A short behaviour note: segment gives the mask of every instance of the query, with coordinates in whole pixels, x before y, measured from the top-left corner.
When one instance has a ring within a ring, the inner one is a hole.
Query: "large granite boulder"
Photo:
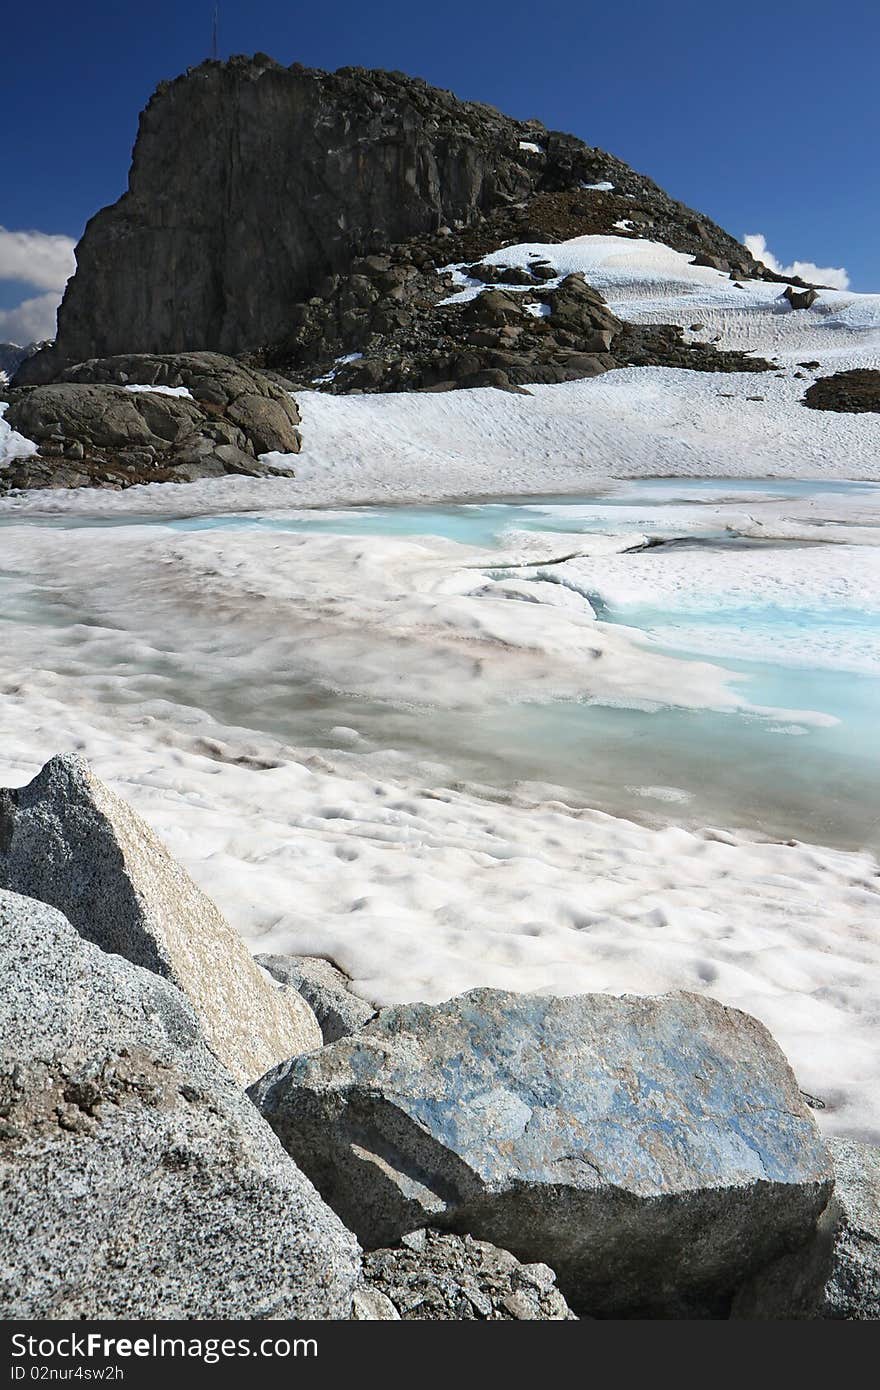
[[[0,791],[0,886],[58,907],[86,939],[174,982],[190,1000],[210,1048],[239,1081],[250,1083],[279,1061],[322,1045],[322,1035],[310,1007],[296,990],[274,987],[255,965],[244,942],[136,813],[91,772],[80,756],[55,756],[25,788]]]
[[[18,433],[38,446],[38,456],[28,458],[6,481],[17,487],[81,485],[85,483],[125,485],[155,481],[190,481],[232,473],[263,477],[286,471],[259,457],[265,454],[297,454],[300,448],[299,413],[291,394],[274,378],[212,352],[164,356],[136,354],[89,360],[72,367],[52,384],[8,390],[7,420]]]
[[[354,1295],[353,1316],[358,1320],[571,1320],[575,1318],[556,1286],[556,1274],[544,1264],[523,1264],[508,1252],[485,1242],[429,1229],[406,1234],[398,1247],[369,1252],[364,1259],[364,1283]]]
[[[734,1302],[734,1316],[751,1319],[801,1319],[880,1320],[880,1150],[848,1139],[834,1138],[828,1141],[835,1169],[835,1193],[809,1241],[789,1255],[783,1256],[747,1283]]]
[[[60,453],[71,443],[122,450],[133,447],[150,447],[167,451],[179,441],[195,437],[203,417],[193,401],[149,392],[134,394],[119,386],[83,385],[68,383],[58,383],[12,393],[7,417],[12,426],[47,452],[56,452],[47,446],[56,441]]]
[[[128,354],[85,361],[66,370],[61,377],[62,382],[78,384],[158,387],[165,391],[183,388],[189,392],[203,416],[206,409],[211,417],[223,413],[241,429],[254,455],[272,451],[297,453],[300,445],[299,431],[300,415],[293,398],[273,377],[220,354],[209,352],[193,352],[168,355],[146,354]],[[160,395],[153,398],[154,403],[170,397]]]
[[[245,1095],[204,1044],[194,1010],[173,984],[87,942],[55,909],[0,890],[0,1226],[0,1305],[3,1317],[20,1319],[337,1318],[348,1316],[353,1292],[361,1278],[357,1243],[286,1154]]]
[[[257,964],[268,971],[279,982],[297,990],[313,1010],[326,1044],[356,1032],[375,1015],[376,1009],[351,991],[349,978],[329,961],[317,957],[273,955],[258,955],[255,959]]]
[[[250,1093],[291,1154],[367,1248],[393,1244],[406,1232],[428,1225],[465,1232],[553,1268],[574,1311],[596,1315],[680,1316],[723,1313],[747,1276],[807,1237],[828,1200],[833,1180],[829,1157],[780,1048],[757,1020],[707,998],[682,993],[653,998],[594,995],[560,999],[480,989],[435,1006],[416,1004],[385,1009],[357,1034],[276,1067]]]

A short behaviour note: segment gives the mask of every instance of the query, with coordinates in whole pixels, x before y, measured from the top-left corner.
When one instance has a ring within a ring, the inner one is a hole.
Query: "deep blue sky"
[[[846,266],[856,289],[880,290],[878,147],[880,8],[876,0],[800,1],[718,7],[690,0],[593,4],[593,0],[490,3],[341,0],[320,4],[272,0],[221,0],[220,53],[265,51],[286,64],[295,60],[330,69],[347,63],[403,69],[466,97],[485,100],[522,119],[534,116],[615,153],[735,233],[762,232],[777,258]],[[154,0],[148,5],[89,0],[79,4],[24,0],[4,7],[0,91],[0,226],[79,235],[88,216],[123,193],[139,112],[159,79],[173,76],[209,54],[212,0]],[[0,308],[22,299],[22,286],[0,285]]]

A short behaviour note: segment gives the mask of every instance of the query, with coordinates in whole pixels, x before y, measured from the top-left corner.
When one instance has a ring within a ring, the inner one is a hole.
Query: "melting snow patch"
[[[334,365],[328,373],[320,377],[312,379],[312,384],[326,384],[333,381],[338,372],[341,367],[362,359],[364,353],[356,352],[338,357],[334,360]]]
[[[0,470],[16,459],[31,457],[37,453],[37,445],[12,429],[5,419],[5,414],[9,404],[0,402]]]
[[[614,187],[613,183],[606,181],[602,181],[594,183],[581,183],[581,189],[588,191],[613,191]]]
[[[171,387],[158,385],[130,384],[125,386],[126,390],[133,393],[150,393],[163,395],[171,397],[192,399],[191,392],[185,386]]]
[[[524,151],[540,155],[544,153],[543,147],[533,142],[520,140],[519,144],[519,148]]]

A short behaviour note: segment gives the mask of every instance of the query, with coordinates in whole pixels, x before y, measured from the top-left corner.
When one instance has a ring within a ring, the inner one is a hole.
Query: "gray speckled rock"
[[[795,1319],[880,1320],[880,1150],[848,1139],[829,1139],[835,1172],[834,1196],[818,1223],[812,1239],[797,1251],[774,1262],[745,1286],[734,1303],[734,1316],[751,1319]]]
[[[351,1320],[400,1320],[400,1315],[391,1300],[382,1292],[367,1286],[362,1286],[355,1291],[352,1303]]]
[[[358,1034],[278,1067],[250,1090],[282,1142],[367,1247],[393,1244],[406,1232],[427,1225],[466,1232],[556,1270],[562,1290],[576,1311],[599,1315],[702,1315],[727,1312],[731,1296],[747,1275],[805,1237],[829,1199],[832,1175],[829,1157],[782,1052],[758,1021],[706,998],[682,993],[653,998],[594,995],[560,999],[481,989],[436,1006],[408,1005],[384,1010]]]
[[[53,758],[29,785],[16,791],[0,791],[0,886],[58,907],[82,935],[105,949],[174,981],[191,1000],[209,1045],[237,1079],[247,1084],[281,1060],[320,1046],[323,1038],[311,1009],[296,991],[275,988],[257,969],[243,941],[132,809],[93,775],[83,759],[73,755]]]
[[[85,941],[56,909],[0,890],[0,1306],[6,1318],[335,1318],[348,1316],[353,1289],[360,1283],[360,1255],[355,1241],[282,1149],[253,1106],[204,1044],[195,1014],[180,991],[163,979]]]
[[[544,1264],[523,1264],[507,1251],[471,1237],[425,1229],[405,1238],[398,1247],[371,1252],[364,1259],[364,1287],[355,1294],[354,1314],[357,1318],[423,1320],[572,1320],[574,1316],[556,1286],[556,1274]]]
[[[324,958],[303,956],[259,955],[255,961],[280,982],[297,990],[311,1007],[317,1019],[325,1044],[355,1033],[376,1014],[376,1010],[364,1000],[351,992],[348,977]]]

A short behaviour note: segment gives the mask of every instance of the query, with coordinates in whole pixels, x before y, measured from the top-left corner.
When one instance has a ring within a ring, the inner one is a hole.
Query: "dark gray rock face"
[[[260,955],[254,959],[279,982],[296,990],[309,1004],[320,1026],[324,1042],[329,1043],[355,1033],[374,1016],[377,1010],[350,990],[348,977],[328,961],[321,958],[301,956]]]
[[[497,196],[524,197],[538,176],[527,170],[517,145],[523,126],[484,106],[463,102],[402,75],[344,69],[335,74],[282,66],[261,55],[202,65],[173,82],[161,84],[142,116],[126,195],[92,219],[77,249],[77,270],[61,307],[53,366],[126,351],[169,353],[204,347],[232,353],[285,336],[288,307],[304,297],[316,277],[342,268],[377,235],[397,241],[457,219],[468,219]]]
[[[516,995],[485,988],[436,1006],[408,1005],[384,1010],[356,1035],[277,1067],[250,1090],[282,1142],[330,1203],[370,1249],[395,1243],[405,1233],[426,1225],[465,1232],[557,1270],[561,1288],[575,1311],[595,1315],[685,1316],[723,1313],[747,1276],[806,1238],[829,1199],[832,1174],[828,1155],[780,1049],[756,1020],[704,998],[680,993],[657,998],[586,996],[564,999]]]
[[[451,1320],[571,1320],[575,1318],[556,1286],[556,1275],[544,1264],[522,1264],[513,1255],[486,1242],[429,1229],[407,1234],[398,1247],[371,1252],[364,1258],[364,1285],[355,1294],[353,1312],[356,1319]]]
[[[869,368],[856,368],[818,378],[805,392],[803,404],[814,409],[853,413],[875,412],[880,414],[880,370]],[[818,366],[818,363],[802,365]]]
[[[86,361],[62,373],[61,380],[52,384],[8,391],[9,406],[6,418],[19,433],[38,444],[39,454],[13,465],[3,474],[6,487],[65,486],[70,473],[74,485],[87,482],[122,485],[154,481],[190,481],[234,472],[263,477],[279,471],[257,457],[273,451],[293,455],[300,449],[299,414],[292,396],[274,379],[215,353],[194,353],[169,356],[127,355]],[[131,386],[159,388],[132,392]]]
[[[759,1273],[739,1294],[733,1307],[735,1317],[753,1319],[795,1319],[880,1320],[880,1150],[848,1139],[830,1139],[829,1144],[835,1171],[835,1193],[809,1242]]]
[[[810,308],[820,296],[815,288],[809,288],[801,291],[795,290],[792,286],[788,286],[781,297],[788,300],[793,310]]]
[[[282,1149],[253,1106],[204,1044],[193,1009],[173,984],[85,941],[56,909],[0,890],[0,1198],[0,1305],[6,1318],[40,1319],[125,1318],[346,1318],[361,1275],[357,1243]]]
[[[353,259],[429,233],[477,225],[494,210],[518,210],[535,196],[568,198],[574,190],[587,211],[573,218],[566,207],[557,221],[565,236],[593,229],[592,209],[601,209],[597,231],[643,211],[655,235],[689,251],[708,249],[738,264],[750,259],[739,243],[620,162],[568,135],[508,118],[488,106],[466,102],[403,74],[347,68],[331,73],[281,65],[261,55],[202,65],[158,89],[142,115],[126,194],[91,220],[77,249],[77,268],[61,305],[56,346],[23,366],[18,384],[47,382],[73,362],[127,351],[168,353],[207,348],[231,354],[282,341],[290,334],[292,307],[322,292],[325,279],[348,270]],[[614,180],[615,193],[586,193],[580,185],[605,178]],[[538,155],[522,143],[539,145]]]

